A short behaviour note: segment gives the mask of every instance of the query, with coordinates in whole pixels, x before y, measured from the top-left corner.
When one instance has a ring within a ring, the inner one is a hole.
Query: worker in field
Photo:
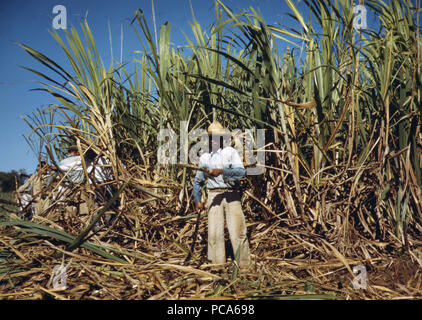
[[[36,175],[34,174],[30,176],[29,175],[27,180],[13,192],[19,204],[20,210],[19,216],[23,219],[31,220],[34,214],[35,208],[34,199],[33,194],[34,196],[34,184],[36,181]]]
[[[98,157],[96,153],[90,149],[85,152],[84,158],[90,183],[96,186],[100,185],[113,180],[110,170],[110,163],[102,157]],[[83,182],[85,177],[82,164],[82,160],[80,156],[78,148],[75,144],[68,148],[68,157],[62,160],[58,165],[61,171],[65,172],[69,180],[74,184],[79,184]],[[101,194],[100,201],[110,199],[106,194],[111,192],[109,188],[96,188],[100,191],[99,196]]]
[[[63,183],[57,186],[57,190],[55,194],[55,199],[63,203],[66,201],[65,211],[69,214],[74,214],[77,212],[82,215],[88,214],[88,208],[87,204],[88,198],[84,197],[83,201],[80,205],[69,199],[70,193],[74,186],[75,185],[83,183],[84,179],[84,173],[81,159],[77,145],[70,145],[67,150],[67,157],[62,160],[58,164],[58,168],[66,177]]]
[[[20,208],[20,214],[21,218],[31,220],[34,215],[40,215],[48,206],[48,199],[46,199],[45,188],[48,183],[48,179],[50,175],[48,172],[48,167],[45,161],[41,160],[34,173],[27,179],[25,183],[20,186],[13,192],[18,201]]]
[[[109,161],[97,155],[93,150],[90,149],[85,152],[84,159],[90,184],[95,186],[96,203],[104,203],[110,199],[111,199],[114,190],[112,186],[105,184],[113,180],[110,170],[110,165]],[[61,171],[65,173],[69,180],[73,184],[79,184],[84,183],[85,175],[80,154],[77,145],[73,145],[68,148],[68,157],[62,160],[58,165]],[[83,201],[79,208],[80,214],[87,214],[92,203],[90,199],[83,195]],[[65,187],[59,185],[59,194],[62,194],[66,192]],[[106,222],[110,221],[111,217],[108,213],[106,216]],[[117,202],[112,205],[113,210],[119,206]],[[74,211],[74,207],[67,210]]]
[[[195,209],[198,211],[204,209],[204,204],[201,200],[201,190],[206,179],[208,179],[206,186],[208,190],[207,209],[208,207],[208,259],[217,264],[226,263],[226,258],[224,236],[224,216],[226,217],[228,230],[233,251],[235,257],[239,253],[239,268],[248,268],[250,264],[250,251],[247,237],[245,217],[242,210],[240,194],[238,193],[239,180],[245,176],[245,169],[239,155],[235,149],[229,146],[225,146],[224,141],[230,140],[230,133],[218,122],[214,122],[208,127],[207,134],[208,132],[210,152],[202,154],[199,160],[199,167],[208,170],[207,172],[198,170],[195,176],[193,186],[193,196],[195,204]]]
[[[65,172],[69,182],[76,184],[82,183],[84,179],[84,175],[82,163],[78,148],[76,145],[71,145],[67,151],[67,157],[63,159],[63,160],[59,162],[58,166],[61,171]]]

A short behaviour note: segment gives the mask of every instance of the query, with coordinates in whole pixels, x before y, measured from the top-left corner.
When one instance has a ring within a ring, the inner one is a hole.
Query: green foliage
[[[305,1],[311,15],[308,24],[292,1],[286,0],[300,28],[285,29],[268,25],[254,9],[236,15],[219,0],[215,3],[216,23],[206,31],[196,20],[191,24],[193,39],[186,37],[190,54],[171,45],[171,26],[169,22],[161,26],[157,44],[154,40],[142,11],[137,11],[132,23],[140,41],[141,57],[125,65],[104,67],[98,54],[93,36],[86,21],[81,26],[83,37],[73,28],[66,32],[67,45],[56,32],[52,34],[69,59],[69,66],[60,66],[40,52],[22,45],[27,52],[57,74],[57,79],[52,79],[37,71],[31,70],[44,79],[42,90],[49,92],[59,100],[55,111],[65,118],[61,124],[51,123],[58,131],[55,142],[56,157],[60,157],[59,146],[70,136],[109,153],[116,173],[119,159],[133,162],[157,169],[161,175],[175,179],[180,175],[174,168],[160,167],[155,163],[158,148],[157,135],[160,129],[171,128],[179,135],[180,121],[186,121],[189,132],[216,119],[223,121],[229,129],[267,128],[266,142],[277,153],[266,156],[271,167],[286,168],[290,173],[280,171],[279,184],[285,195],[276,197],[272,206],[281,212],[280,204],[295,218],[299,212],[303,221],[308,222],[315,218],[312,207],[321,202],[321,191],[328,195],[336,184],[332,177],[347,182],[345,194],[349,197],[346,212],[361,210],[369,217],[375,207],[381,236],[386,231],[381,217],[386,217],[396,236],[402,238],[407,223],[422,222],[416,213],[420,211],[422,181],[421,176],[421,51],[420,26],[416,25],[415,10],[410,0],[385,2],[373,0],[364,3],[379,15],[381,29],[356,31],[353,27],[353,1]],[[381,190],[373,191],[372,202],[358,200],[353,209],[351,199],[358,196],[360,183],[364,177]],[[288,48],[283,55],[276,46],[278,39],[303,48],[304,59],[298,61]],[[32,126],[37,133],[44,125]],[[183,186],[186,180],[186,169],[183,169]],[[390,190],[381,197],[388,184]],[[334,190],[335,198],[340,191]]]
[[[11,192],[16,189],[16,183],[18,183],[18,185],[22,184],[24,179],[25,179],[26,174],[24,169],[22,169],[18,171],[13,170],[8,172],[0,172],[0,192],[10,193]]]

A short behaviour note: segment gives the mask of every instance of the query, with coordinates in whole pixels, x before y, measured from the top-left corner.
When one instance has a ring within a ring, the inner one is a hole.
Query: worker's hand
[[[200,202],[197,202],[195,205],[195,209],[196,211],[200,211],[204,209],[204,203]]]
[[[223,170],[221,169],[213,169],[210,171],[210,175],[211,175],[215,177],[216,177],[222,174],[223,172]]]

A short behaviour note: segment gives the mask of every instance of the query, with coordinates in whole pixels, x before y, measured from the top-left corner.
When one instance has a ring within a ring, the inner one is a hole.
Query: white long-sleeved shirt
[[[59,168],[63,171],[67,173],[70,180],[74,183],[80,183],[84,180],[84,175],[83,168],[80,156],[72,156],[62,160],[59,164]],[[88,163],[87,172],[90,177],[93,169],[94,171],[94,175],[96,183],[103,183],[112,180],[111,175],[105,166],[109,165],[108,161],[100,157],[95,165]]]
[[[87,168],[87,170],[90,175],[93,169],[94,171],[94,175],[96,183],[105,183],[105,182],[113,180],[110,170],[110,168],[106,168],[110,166],[110,162],[102,157],[101,156],[95,164],[96,165],[92,164]]]
[[[72,182],[75,183],[80,183],[83,181],[84,177],[83,168],[80,156],[71,156],[60,161],[58,165],[61,170],[67,173],[67,175]]]
[[[238,184],[238,180],[245,176],[245,169],[238,153],[233,147],[226,147],[222,149],[218,149],[216,152],[204,153],[199,160],[199,167],[201,168],[210,170],[215,169],[222,169],[223,173],[217,177],[211,176],[204,172],[205,171],[198,170],[195,176],[193,186],[193,195],[195,203],[200,202],[201,193],[201,189],[206,178],[208,178],[206,187],[209,189],[224,188],[231,189],[236,188]]]

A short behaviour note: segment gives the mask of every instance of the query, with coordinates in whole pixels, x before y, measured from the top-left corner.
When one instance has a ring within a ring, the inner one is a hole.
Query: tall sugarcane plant
[[[421,233],[422,194],[421,165],[421,50],[420,27],[411,1],[366,1],[364,5],[376,11],[379,21],[379,30],[354,30],[353,0],[341,0],[328,2],[320,0],[305,1],[310,16],[304,17],[291,0],[286,1],[298,26],[290,29],[268,25],[255,9],[236,14],[220,0],[215,3],[216,21],[210,28],[203,28],[197,20],[191,23],[193,38],[186,36],[187,48],[175,48],[171,43],[171,22],[161,25],[157,42],[153,37],[143,11],[136,11],[132,24],[140,42],[140,57],[124,64],[113,63],[107,68],[103,65],[87,22],[81,25],[83,39],[74,28],[66,33],[67,45],[56,32],[54,37],[67,56],[69,66],[60,66],[40,52],[23,45],[24,49],[56,74],[54,79],[38,71],[31,70],[43,78],[42,89],[58,98],[57,112],[63,115],[64,122],[50,124],[61,131],[57,138],[61,143],[63,134],[109,153],[117,175],[120,160],[155,169],[157,174],[176,180],[182,177],[184,191],[189,185],[187,169],[159,165],[156,158],[158,147],[157,136],[160,129],[170,128],[180,135],[180,128],[189,132],[214,120],[220,120],[230,129],[266,128],[267,163],[269,167],[255,191],[262,192],[266,212],[273,216],[284,212],[295,221],[299,219],[313,231],[318,226],[326,230],[334,230],[345,238],[350,230],[350,223],[372,238],[391,236],[405,245],[409,226]],[[185,199],[181,191],[179,201]]]

